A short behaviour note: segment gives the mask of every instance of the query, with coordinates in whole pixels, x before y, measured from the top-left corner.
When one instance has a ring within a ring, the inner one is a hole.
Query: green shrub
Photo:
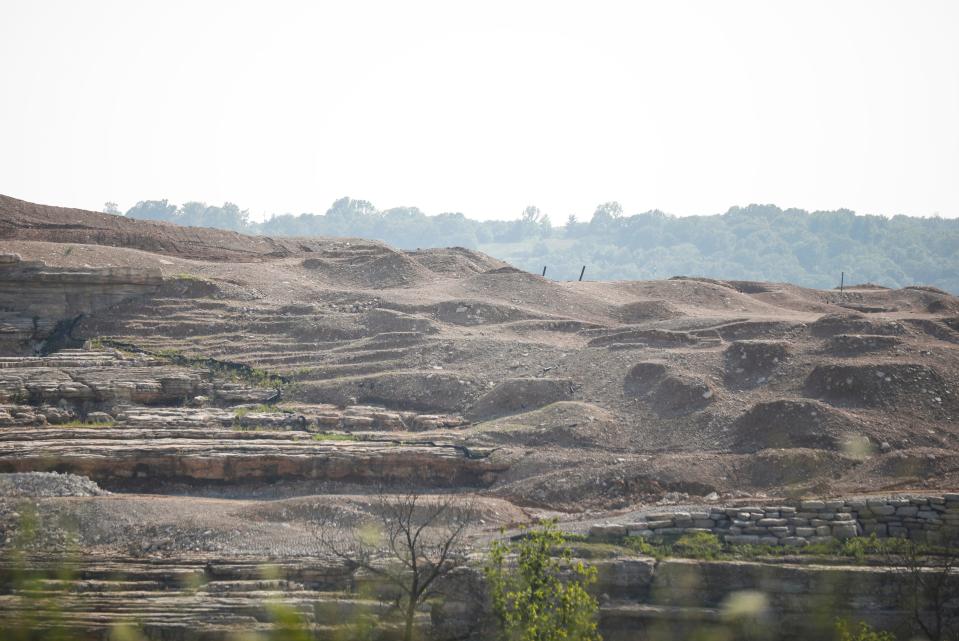
[[[586,566],[581,561],[573,562],[564,534],[556,529],[555,521],[547,521],[540,528],[530,531],[517,542],[494,541],[491,545],[489,559],[484,571],[489,588],[493,610],[499,622],[502,638],[511,641],[600,641],[597,625],[599,606],[595,598],[586,591],[597,580],[597,570]]]
[[[837,641],[897,641],[891,633],[884,631],[876,631],[864,621],[860,621],[855,627],[851,627],[845,620],[837,620],[835,624],[836,637]]]
[[[670,546],[662,543],[657,543],[643,537],[635,536],[627,536],[624,540],[624,545],[631,550],[640,554],[653,557],[657,559],[665,558],[671,555],[672,551]]]
[[[683,535],[671,545],[673,553],[679,556],[696,559],[717,559],[723,552],[723,544],[716,535],[710,532],[697,532]]]

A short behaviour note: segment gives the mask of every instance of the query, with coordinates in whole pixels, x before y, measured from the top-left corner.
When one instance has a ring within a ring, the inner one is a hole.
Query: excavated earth
[[[959,488],[959,299],[934,288],[815,290],[788,285],[680,277],[651,282],[558,282],[523,272],[483,254],[460,248],[400,252],[378,242],[347,238],[271,239],[38,205],[0,196],[0,473],[13,474],[0,483],[0,533],[7,548],[15,542],[25,496],[40,524],[37,547],[81,550],[95,563],[78,568],[99,605],[75,607],[74,620],[94,634],[106,624],[90,612],[123,612],[124,595],[146,590],[150,623],[166,638],[192,638],[200,620],[208,637],[265,619],[248,601],[281,594],[346,610],[378,606],[329,595],[343,586],[342,568],[310,569],[296,558],[316,554],[309,521],[317,507],[362,513],[372,494],[409,488],[474,497],[484,514],[476,540],[543,516],[557,516],[571,525],[656,504],[750,501],[779,497]],[[173,614],[161,589],[200,572],[208,585],[238,598],[230,605],[190,590]],[[269,560],[294,568],[281,579],[261,576],[256,568]],[[130,585],[106,585],[120,573]]]

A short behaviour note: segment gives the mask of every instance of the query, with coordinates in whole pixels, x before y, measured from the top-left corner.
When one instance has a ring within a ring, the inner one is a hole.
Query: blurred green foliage
[[[485,572],[493,610],[500,624],[502,638],[508,641],[597,641],[601,638],[597,630],[598,602],[587,590],[597,579],[596,569],[573,559],[563,533],[558,530],[553,521],[548,521],[513,542],[494,541],[491,545]]]

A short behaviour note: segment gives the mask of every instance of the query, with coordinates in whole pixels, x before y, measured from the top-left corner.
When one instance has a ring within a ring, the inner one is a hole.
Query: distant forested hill
[[[219,207],[193,202],[178,206],[163,201],[142,201],[126,212],[126,216],[278,236],[289,235],[353,236],[378,239],[403,249],[443,246],[461,246],[478,249],[537,274],[547,265],[547,277],[575,280],[584,264],[587,279],[652,279],[680,275],[787,282],[826,289],[838,285],[841,271],[846,273],[846,283],[870,282],[892,287],[926,283],[959,294],[959,219],[859,216],[848,210],[810,212],[767,205],[735,207],[719,215],[676,217],[656,211],[626,216],[616,202],[601,204],[587,221],[571,216],[559,227],[535,207],[528,207],[516,220],[479,222],[454,212],[428,216],[413,206],[379,210],[367,201],[342,198],[323,214],[278,215],[262,223],[251,223],[247,212],[230,203]]]

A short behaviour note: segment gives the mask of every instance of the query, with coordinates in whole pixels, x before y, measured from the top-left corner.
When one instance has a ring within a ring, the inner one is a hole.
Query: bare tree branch
[[[395,495],[381,490],[370,504],[372,513],[367,519],[340,520],[328,519],[313,530],[320,547],[345,564],[351,571],[362,570],[395,587],[404,595],[401,602],[405,624],[404,641],[411,641],[417,608],[441,590],[441,579],[457,567],[462,556],[466,534],[476,518],[473,501],[453,495],[427,495],[410,488],[404,493]]]

